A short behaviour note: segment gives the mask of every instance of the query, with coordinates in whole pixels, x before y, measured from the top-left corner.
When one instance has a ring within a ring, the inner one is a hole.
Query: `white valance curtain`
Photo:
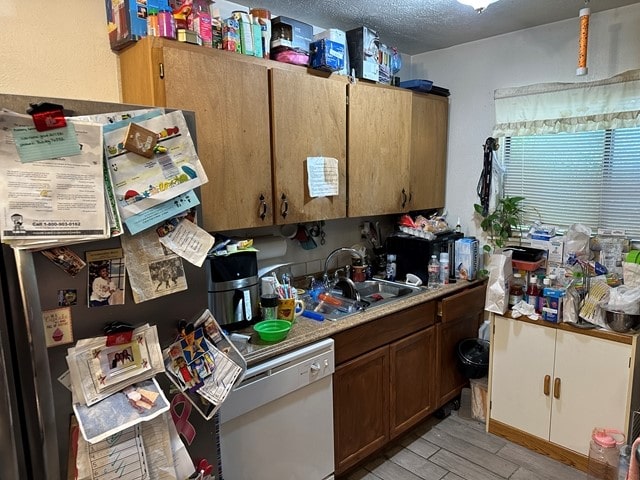
[[[496,120],[496,125],[493,133],[493,137],[547,134],[566,132],[576,132],[640,126],[640,70],[631,70],[607,79],[591,82],[538,84],[522,87],[499,89],[494,93]]]

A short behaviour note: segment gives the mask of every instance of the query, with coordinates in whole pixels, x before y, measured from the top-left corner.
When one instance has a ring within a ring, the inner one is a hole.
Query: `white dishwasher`
[[[332,376],[335,368],[334,359],[334,343],[332,339],[326,339],[272,359],[248,369],[243,380],[229,395],[220,410],[220,433],[223,480],[321,480],[333,478],[334,464]]]

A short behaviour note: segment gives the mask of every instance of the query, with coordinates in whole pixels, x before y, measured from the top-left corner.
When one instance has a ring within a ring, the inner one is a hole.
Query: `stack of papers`
[[[0,213],[0,237],[2,241],[16,247],[43,247],[68,243],[108,238],[110,234],[105,203],[103,160],[103,141],[101,125],[68,118],[66,127],[42,132],[37,131],[30,116],[2,110],[0,114],[0,203],[3,207]]]
[[[162,353],[158,340],[156,327],[147,324],[134,330],[130,342],[107,346],[108,337],[104,336],[79,340],[74,347],[68,349],[67,361],[69,368],[72,391],[75,401],[84,405],[91,406],[132,384],[150,379],[157,374],[164,371]]]
[[[218,410],[236,383],[240,381],[246,370],[246,361],[222,331],[209,310],[205,310],[201,316],[194,322],[194,330],[190,334],[184,335],[163,351],[166,373],[170,380],[206,419],[210,419]]]

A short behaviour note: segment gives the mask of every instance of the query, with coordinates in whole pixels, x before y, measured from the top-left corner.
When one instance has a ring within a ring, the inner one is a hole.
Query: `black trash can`
[[[457,350],[458,366],[461,372],[466,378],[475,379],[483,377],[487,375],[489,366],[489,341],[478,338],[468,338],[460,341],[457,346]]]

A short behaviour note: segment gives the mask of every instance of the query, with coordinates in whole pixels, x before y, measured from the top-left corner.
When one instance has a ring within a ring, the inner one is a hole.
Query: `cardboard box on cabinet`
[[[310,44],[311,56],[311,61],[310,66],[315,69],[333,72],[342,70],[344,66],[344,56],[345,58],[344,46],[338,43],[325,39],[315,41]]]
[[[147,0],[105,0],[108,33],[110,42],[111,49],[117,51],[122,49],[147,35],[147,15],[149,6]]]
[[[290,49],[299,50],[309,55],[309,50],[310,44],[313,40],[313,26],[288,17],[279,16],[272,19],[271,24],[271,49]]]
[[[355,77],[371,80],[377,82],[379,81],[379,48],[380,44],[377,32],[365,26],[363,26],[346,32],[347,38],[347,42],[351,68],[355,70]]]

